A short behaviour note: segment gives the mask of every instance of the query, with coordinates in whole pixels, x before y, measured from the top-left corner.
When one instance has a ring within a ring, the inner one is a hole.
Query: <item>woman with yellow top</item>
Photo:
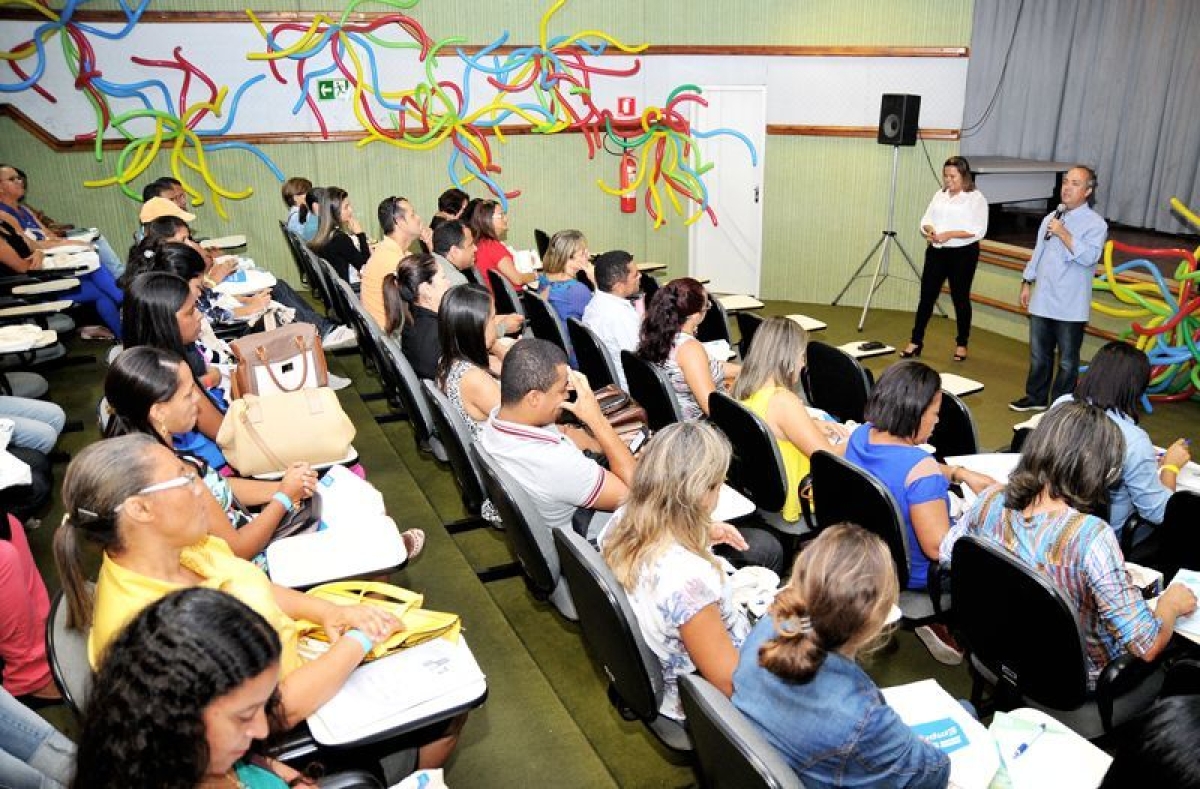
[[[69,608],[68,626],[81,629],[91,627],[88,646],[91,665],[100,666],[108,646],[139,610],[176,589],[199,586],[219,589],[234,595],[264,617],[278,632],[282,646],[280,695],[287,726],[297,725],[334,696],[373,646],[403,627],[398,619],[375,607],[335,605],[272,583],[257,567],[233,555],[225,541],[208,535],[203,482],[196,468],[146,434],[133,434],[101,441],[84,449],[69,465],[63,484],[64,519],[54,538],[54,555]],[[297,619],[318,623],[335,639],[326,653],[306,663],[297,653]],[[420,750],[419,768],[440,767],[453,750],[461,724],[461,718]],[[81,537],[101,547],[104,555],[93,597],[84,580],[79,541]]]
[[[772,317],[767,319],[757,331],[731,395],[764,420],[776,438],[785,469],[787,481],[787,496],[781,516],[792,523],[801,517],[799,485],[810,472],[809,455],[820,449],[843,455],[848,430],[838,423],[814,420],[809,414],[805,404],[796,392],[804,366],[808,338],[804,329],[788,318]]]

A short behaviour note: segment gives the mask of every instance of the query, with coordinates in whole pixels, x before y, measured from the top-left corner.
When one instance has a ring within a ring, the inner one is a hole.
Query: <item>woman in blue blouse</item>
[[[592,297],[593,290],[575,277],[583,270],[590,281],[594,279],[587,242],[582,233],[576,230],[565,230],[554,233],[543,261],[544,271],[538,280],[539,292],[555,309],[565,329],[567,320],[573,317],[581,320],[584,311]]]
[[[910,550],[907,589],[926,589],[929,565],[939,559],[939,546],[950,527],[948,484],[965,484],[978,494],[996,482],[991,477],[959,467],[939,464],[929,452],[919,446],[928,440],[937,423],[942,398],[940,376],[935,370],[918,361],[902,361],[887,369],[872,392],[865,409],[866,424],[859,426],[850,436],[845,455],[846,460],[866,470],[879,479],[892,493],[904,518]],[[936,659],[951,664],[961,662],[961,655],[940,626],[918,628],[918,633]]]
[[[856,662],[856,655],[876,642],[898,597],[898,583],[888,548],[880,538],[853,524],[840,524],[827,529],[797,557],[790,580],[743,643],[734,676],[733,704],[759,728],[808,787],[946,787],[951,766],[945,753],[916,736],[885,701],[876,685]]]

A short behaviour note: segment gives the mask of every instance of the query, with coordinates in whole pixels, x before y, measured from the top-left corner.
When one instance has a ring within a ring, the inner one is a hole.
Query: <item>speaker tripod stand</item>
[[[871,279],[871,283],[857,327],[859,333],[863,330],[872,299],[878,290],[891,275],[889,271],[892,245],[898,248],[914,275],[916,282],[920,283],[920,274],[913,260],[903,246],[894,229],[894,220],[898,166],[899,145],[893,145],[893,157],[887,226],[881,233],[881,236],[832,302],[832,306],[836,306],[856,280],[866,276],[863,272],[879,252]],[[946,312],[936,300],[935,305],[939,313],[945,318]]]

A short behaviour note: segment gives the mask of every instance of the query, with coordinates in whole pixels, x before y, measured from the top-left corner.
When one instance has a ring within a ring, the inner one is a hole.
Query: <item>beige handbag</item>
[[[294,323],[282,327],[241,337],[231,343],[230,348],[236,362],[236,368],[232,380],[234,399],[248,394],[265,395],[328,386],[328,373],[323,349],[315,326],[307,323]]]
[[[292,463],[304,461],[314,465],[335,463],[347,458],[356,432],[354,425],[344,412],[334,392],[328,386],[273,394],[262,397],[248,394],[232,403],[217,434],[217,443],[231,465],[246,476],[283,471]]]

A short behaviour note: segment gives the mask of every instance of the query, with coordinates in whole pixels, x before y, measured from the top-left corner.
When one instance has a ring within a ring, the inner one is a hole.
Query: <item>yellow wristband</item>
[[[215,288],[217,284],[216,281],[209,276],[205,275],[202,279],[202,283],[206,287],[210,289]]]
[[[1159,470],[1159,474],[1165,471],[1169,471],[1173,473],[1177,476],[1179,475],[1181,470],[1179,466],[1172,464],[1163,464]]]

